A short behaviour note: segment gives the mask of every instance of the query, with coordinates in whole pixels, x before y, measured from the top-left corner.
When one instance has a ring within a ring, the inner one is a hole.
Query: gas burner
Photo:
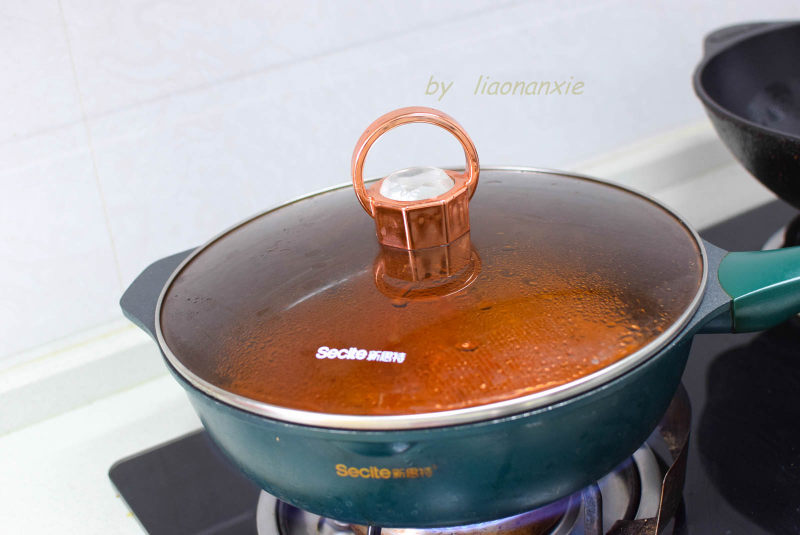
[[[691,416],[687,394],[681,387],[656,431],[632,456],[596,483],[579,492],[543,507],[511,517],[472,525],[426,529],[384,528],[353,525],[322,517],[292,506],[263,491],[259,496],[256,517],[258,535],[527,535],[654,535],[658,533],[676,533],[682,517],[679,507],[685,471],[686,454]]]
[[[504,519],[466,526],[426,529],[380,528],[381,535],[446,535],[450,534],[469,535],[483,534],[500,535],[517,535],[526,534],[537,535],[569,533],[568,528],[576,523],[580,511],[580,493],[536,510]],[[257,514],[257,534],[265,535],[373,535],[377,529],[364,526],[352,525],[321,517],[294,507],[278,500],[269,494],[262,492],[259,500]]]

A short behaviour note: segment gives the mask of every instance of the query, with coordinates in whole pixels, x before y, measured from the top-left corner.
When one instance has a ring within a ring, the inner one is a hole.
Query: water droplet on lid
[[[467,351],[470,352],[476,350],[478,346],[472,342],[470,341],[466,341],[461,343],[457,346],[459,350],[463,351]]]

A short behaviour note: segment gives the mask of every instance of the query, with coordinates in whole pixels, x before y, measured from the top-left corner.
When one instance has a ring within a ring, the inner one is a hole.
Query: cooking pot
[[[800,53],[800,22],[793,21],[738,24],[720,29],[706,36],[704,55],[694,74],[693,82],[695,91],[702,102],[719,136],[734,155],[756,178],[782,198],[800,209],[800,62],[796,61]]]
[[[369,127],[355,148],[352,170],[354,189],[344,185],[305,197],[256,216],[220,234],[203,246],[154,262],[131,285],[120,300],[125,315],[155,338],[171,372],[183,387],[212,439],[239,468],[268,492],[300,508],[345,522],[395,527],[433,527],[473,523],[510,516],[567,496],[603,476],[635,451],[654,429],[677,390],[694,333],[757,330],[779,323],[800,310],[800,249],[729,253],[703,240],[679,215],[641,193],[597,179],[558,171],[510,167],[480,168],[474,145],[455,119],[430,108],[406,108],[384,115]],[[366,185],[361,175],[368,148],[386,130],[412,121],[444,127],[461,141],[467,162],[463,171],[412,168]]]

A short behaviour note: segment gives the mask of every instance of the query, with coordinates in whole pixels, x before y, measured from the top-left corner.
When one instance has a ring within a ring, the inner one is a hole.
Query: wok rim
[[[796,143],[800,142],[800,135],[785,132],[759,124],[730,110],[718,102],[707,92],[702,80],[703,74],[710,63],[723,54],[727,53],[740,44],[768,33],[794,27],[800,27],[800,21],[768,23],[763,27],[751,30],[740,36],[736,37],[712,53],[704,55],[693,74],[693,86],[695,92],[707,110],[736,123],[740,123],[758,131],[766,133],[773,137],[777,137],[790,142]]]
[[[535,173],[584,180],[615,188],[649,202],[673,217],[690,235],[698,249],[702,267],[702,277],[695,296],[677,319],[662,333],[640,349],[597,371],[556,387],[503,401],[452,410],[396,415],[357,415],[316,412],[289,408],[251,399],[226,390],[198,376],[180,361],[167,344],[161,328],[161,313],[164,300],[174,280],[191,261],[210,246],[230,233],[256,219],[287,206],[321,194],[352,187],[350,182],[313,192],[256,214],[228,228],[193,251],[177,266],[162,288],[155,309],[155,328],[157,342],[169,366],[189,384],[215,400],[253,414],[286,423],[328,429],[367,431],[399,431],[456,426],[503,418],[551,406],[603,386],[648,361],[677,338],[696,313],[705,294],[708,278],[708,258],[704,243],[697,232],[683,217],[661,202],[646,194],[614,182],[577,173],[542,168],[515,166],[482,166],[481,171],[506,171],[524,173]]]

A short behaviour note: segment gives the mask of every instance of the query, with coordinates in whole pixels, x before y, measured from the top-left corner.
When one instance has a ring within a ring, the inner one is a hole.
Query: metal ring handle
[[[388,131],[398,126],[411,123],[426,123],[438,126],[446,130],[456,137],[463,147],[466,160],[465,173],[467,178],[466,183],[470,199],[476,190],[479,173],[479,163],[476,149],[471,139],[461,125],[448,115],[436,109],[425,107],[406,107],[389,112],[378,118],[363,132],[357,143],[352,156],[351,169],[354,189],[361,205],[368,214],[374,217],[372,205],[363,180],[363,168],[368,151],[377,139]],[[406,201],[410,204],[417,201]]]

